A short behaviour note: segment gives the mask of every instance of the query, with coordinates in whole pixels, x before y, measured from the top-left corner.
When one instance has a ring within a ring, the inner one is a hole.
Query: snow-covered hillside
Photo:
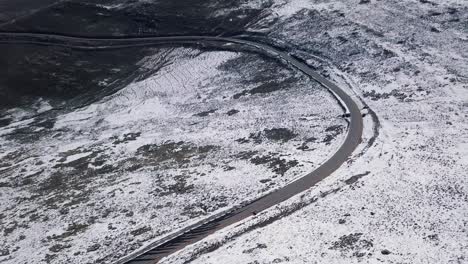
[[[311,59],[310,54],[318,55],[328,61],[327,72],[335,81],[353,89],[378,116],[378,136],[372,146],[357,152],[351,162],[310,191],[240,225],[210,238],[168,259],[165,263],[183,263],[189,259],[195,259],[194,263],[465,263],[467,259],[468,184],[466,174],[468,167],[468,126],[467,122],[468,88],[468,26],[468,6],[466,1],[360,1],[307,1],[291,0],[277,6],[277,13],[282,16],[282,21],[270,34],[288,43],[294,43],[298,54]],[[367,125],[372,125],[368,115]]]
[[[171,62],[154,73],[139,78],[118,92],[86,107],[55,115],[48,114],[45,101],[41,100],[40,117],[11,123],[1,129],[1,144],[2,228],[5,239],[1,242],[6,263],[94,263],[108,263],[125,255],[145,244],[211,215],[257,197],[309,172],[327,158],[339,145],[346,129],[346,122],[341,116],[342,110],[333,97],[322,87],[274,60],[264,59],[258,55],[229,52],[202,52],[196,49],[178,48],[158,52],[141,60],[139,65],[151,72],[163,55]],[[11,119],[23,117],[21,109],[11,109]]]
[[[159,47],[139,60],[137,74],[120,90],[78,109],[55,111],[56,103],[49,98],[40,98],[27,109],[20,107],[9,109],[0,119],[0,233],[0,263],[110,263],[180,228],[278,188],[314,169],[342,143],[347,124],[339,105],[327,91],[301,74],[273,59],[246,51],[224,51],[207,47]],[[88,33],[102,33],[111,28],[110,34],[188,32],[201,28],[205,34],[222,31],[249,31],[250,37],[276,46],[305,61],[369,108],[364,116],[365,128],[362,145],[344,166],[309,191],[211,236],[166,259],[164,263],[399,263],[465,263],[468,258],[467,224],[468,220],[468,122],[468,2],[453,0],[285,0],[194,3],[187,20],[194,24],[185,28],[182,22],[169,29],[165,23],[173,20],[146,20],[160,7],[171,8],[170,2],[107,0],[99,3],[71,4],[81,7],[73,17],[56,15],[67,8],[54,8],[46,21],[37,28],[63,29],[60,19],[70,18],[75,27]],[[121,69],[116,65],[111,78],[95,80],[103,89],[112,86]],[[32,19],[18,22],[20,28],[25,28]],[[96,7],[100,10],[95,14],[86,11]],[[185,1],[174,1],[180,7]]]

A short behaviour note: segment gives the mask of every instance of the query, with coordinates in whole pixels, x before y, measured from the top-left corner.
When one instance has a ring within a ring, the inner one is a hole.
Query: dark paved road
[[[187,246],[201,240],[216,231],[238,222],[255,214],[282,202],[310,188],[334,172],[346,161],[361,142],[363,123],[360,109],[351,97],[336,85],[318,74],[305,64],[286,53],[268,45],[247,40],[227,37],[197,36],[150,37],[110,37],[98,38],[78,37],[48,34],[20,33],[0,33],[0,43],[17,43],[41,45],[51,45],[72,47],[86,49],[104,49],[143,46],[162,44],[170,44],[212,42],[234,43],[248,46],[266,54],[280,59],[287,64],[302,72],[325,87],[339,100],[350,116],[350,121],[346,138],[340,148],[329,159],[316,169],[305,176],[291,183],[276,191],[266,195],[250,203],[234,209],[222,215],[214,217],[186,228],[123,260],[118,263],[137,264],[156,263],[164,257],[174,253]]]

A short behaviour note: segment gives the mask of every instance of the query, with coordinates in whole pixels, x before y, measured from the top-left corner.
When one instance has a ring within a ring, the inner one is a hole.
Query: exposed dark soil
[[[353,184],[363,177],[369,175],[370,173],[370,171],[366,171],[365,173],[355,175],[345,180],[345,183],[349,185]]]
[[[234,99],[237,99],[243,96],[259,94],[265,94],[277,91],[283,89],[284,87],[275,83],[267,82],[269,83],[264,83],[255,88],[254,88],[250,90],[245,90],[240,93],[238,93],[234,95],[233,96]],[[284,82],[288,82],[291,80],[288,80]]]
[[[250,159],[258,153],[258,151],[241,151],[243,152],[240,152],[234,157],[242,160],[248,160]]]
[[[258,165],[268,164],[268,168],[269,168],[275,173],[282,176],[290,169],[298,165],[299,163],[298,161],[293,159],[289,160],[275,156],[276,155],[267,155],[259,156],[261,155],[251,158],[250,160],[253,164]]]
[[[218,110],[215,109],[211,110],[210,110],[198,113],[193,116],[201,117],[205,117],[210,115],[211,114],[215,113]]]
[[[136,140],[137,138],[141,136],[141,132],[137,132],[135,133],[129,133],[125,134],[121,137],[116,138],[116,140],[112,143],[116,145],[118,144],[125,143]]]
[[[335,138],[343,132],[344,128],[344,127],[340,125],[336,125],[334,126],[333,126],[326,128],[325,133],[326,131],[326,134],[322,142],[326,143],[327,145],[331,143]]]
[[[295,86],[304,76],[299,74],[295,74],[288,70],[280,70],[276,67],[271,67],[271,63],[279,63],[274,59],[261,54],[257,54],[254,56],[250,54],[246,54],[229,60],[223,63],[218,69],[223,71],[232,72],[237,72],[242,76],[241,83],[245,86],[254,86],[254,87],[232,95],[234,99],[254,95],[260,96],[279,91],[287,90]],[[246,69],[255,69],[258,74],[252,75],[246,75],[239,71],[239,65]]]
[[[266,138],[273,141],[277,141],[286,142],[296,137],[297,135],[290,130],[286,128],[274,128],[272,129],[265,129],[263,132]]]
[[[150,52],[150,49],[125,49],[118,52],[112,51],[87,51],[56,47],[17,45],[1,45],[0,56],[0,67],[5,70],[0,72],[0,109],[7,107],[18,106],[30,102],[39,97],[51,100],[56,100],[58,105],[64,102],[68,103],[72,98],[83,103],[90,100],[96,100],[126,84],[137,76],[143,74],[136,63]],[[157,52],[152,48],[151,52]]]
[[[265,1],[260,8],[238,8],[242,1],[237,0],[223,1],[214,0],[204,1],[189,0],[161,1],[152,2],[127,0],[113,1],[108,0],[100,1],[76,1],[72,0],[59,3],[24,17],[11,24],[0,26],[0,30],[15,31],[52,32],[77,35],[162,35],[214,35],[225,34],[230,35],[245,31],[246,25],[253,23],[268,13],[266,8],[272,5],[271,1]],[[104,51],[81,51],[62,48],[2,44],[0,54],[0,67],[5,70],[0,73],[0,110],[10,107],[27,106],[36,98],[56,99],[54,107],[65,105],[69,107],[69,100],[79,97],[78,104],[86,104],[90,100],[97,100],[103,96],[117,90],[136,77],[143,74],[135,63],[148,53],[147,48]],[[36,7],[43,7],[53,0],[37,2],[21,0],[15,11],[27,12]],[[101,6],[108,4],[123,4],[124,8],[111,9]],[[11,0],[0,5],[15,9]],[[2,121],[0,126],[7,123]]]
[[[229,110],[226,114],[229,116],[235,115],[235,114],[239,113],[239,110],[233,109],[231,110]]]
[[[169,142],[159,145],[147,145],[140,147],[137,151],[137,155],[140,155],[146,158],[149,163],[156,165],[161,165],[161,163],[170,161],[178,164],[181,166],[190,162],[191,158],[204,159],[208,152],[212,151],[218,148],[217,146],[197,146],[193,144],[181,141],[179,142]]]
[[[317,138],[313,137],[309,137],[311,138],[307,138],[297,149],[304,151],[306,151],[311,150],[309,146],[308,147],[308,143],[315,142],[316,142]]]
[[[57,5],[52,8],[38,12],[31,16],[23,19],[14,24],[4,26],[2,29],[20,31],[59,32],[67,34],[94,35],[142,35],[146,34],[161,35],[172,35],[207,34],[211,35],[226,34],[232,34],[243,31],[247,24],[255,22],[259,17],[264,16],[264,8],[271,6],[271,1],[265,1],[260,9],[251,8],[241,9],[235,8],[245,1],[233,0],[224,1],[212,0],[202,1],[192,0],[156,1],[152,2],[127,0],[115,1],[106,0],[102,1],[76,1],[70,0]],[[114,4],[123,4],[123,8],[111,9],[105,8],[99,5]]]
[[[1,9],[0,18],[0,24],[2,24],[12,20],[13,19],[22,17],[32,13],[36,10],[46,7],[58,1],[59,0],[4,0],[0,2],[0,11]]]
[[[0,127],[8,126],[12,121],[12,119],[10,118],[2,118],[4,119],[0,119]]]
[[[373,247],[373,244],[371,240],[367,240],[362,238],[363,234],[361,233],[355,233],[351,234],[342,236],[338,239],[338,241],[333,242],[333,246],[329,248],[331,249],[343,251],[350,250],[356,250],[369,249]]]
[[[378,93],[374,90],[370,91],[372,92],[365,92],[363,95],[364,97],[369,98],[374,101],[376,101],[380,99],[387,99],[391,97],[393,97],[399,100],[399,101],[403,101],[409,96],[404,93],[400,92],[396,90],[393,90],[389,93]]]
[[[244,249],[242,253],[247,254],[249,254],[258,249],[263,249],[267,248],[267,245],[266,244],[258,243],[256,246],[245,250]]]
[[[298,136],[294,132],[286,128],[274,128],[270,129],[266,129],[260,132],[256,133],[251,133],[248,138],[241,138],[236,140],[237,142],[242,144],[245,143],[253,142],[255,144],[260,144],[266,140],[278,143],[284,143],[289,141],[293,139]]]

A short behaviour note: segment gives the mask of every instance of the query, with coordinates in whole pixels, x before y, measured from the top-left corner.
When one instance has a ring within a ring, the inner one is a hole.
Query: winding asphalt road
[[[212,217],[175,233],[120,261],[119,263],[143,264],[156,263],[163,258],[180,250],[188,245],[192,244],[223,228],[238,222],[288,199],[310,188],[337,170],[350,156],[360,143],[363,129],[363,122],[360,109],[354,100],[340,88],[314,71],[308,66],[286,53],[268,45],[238,38],[211,36],[186,36],[154,37],[150,36],[140,37],[91,37],[69,36],[54,34],[18,33],[0,32],[0,44],[23,44],[50,45],[86,49],[103,49],[122,48],[163,44],[182,44],[212,42],[232,43],[247,46],[265,54],[279,59],[300,71],[319,83],[334,95],[350,116],[350,120],[346,138],[336,153],[316,169],[303,177],[292,182],[287,185],[252,202],[242,205],[223,214]]]

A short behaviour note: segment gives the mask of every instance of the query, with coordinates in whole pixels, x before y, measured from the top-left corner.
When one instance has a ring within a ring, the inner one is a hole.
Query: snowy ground
[[[3,263],[108,263],[125,255],[145,244],[197,221],[267,192],[311,171],[338,147],[344,135],[347,124],[341,116],[342,111],[335,99],[324,89],[304,76],[275,61],[254,54],[215,51],[206,53],[196,49],[180,48],[155,51],[155,55],[146,57],[139,62],[141,68],[153,73],[153,67],[161,65],[162,54],[171,62],[154,74],[142,76],[120,91],[82,109],[56,115],[48,114],[50,107],[45,100],[39,100],[34,109],[44,115],[37,118],[14,122],[0,130],[1,174],[1,231],[4,237],[0,244]],[[32,113],[19,109],[10,109],[8,119],[17,120]]]
[[[468,259],[468,182],[466,173],[468,169],[468,126],[467,122],[468,90],[468,28],[466,22],[468,18],[468,5],[466,1],[360,1],[308,1],[292,0],[276,6],[282,21],[269,33],[284,41],[297,45],[297,53],[307,59],[308,54],[317,54],[329,62],[328,73],[337,82],[351,87],[378,115],[380,125],[377,139],[369,149],[365,149],[366,140],[360,152],[356,152],[351,162],[310,191],[228,230],[213,236],[177,255],[171,257],[164,263],[183,263],[195,259],[192,263],[436,263],[466,263]],[[367,131],[372,123],[367,115]]]
[[[315,167],[340,144],[345,123],[339,116],[341,111],[329,94],[303,77],[272,62],[253,55],[227,52],[204,52],[183,48],[168,51],[174,63],[129,85],[118,93],[78,111],[42,120],[15,122],[1,129],[0,158],[0,224],[4,239],[0,243],[0,262],[9,263],[108,263],[173,230],[282,185]],[[281,44],[342,86],[352,89],[378,116],[380,122],[372,122],[370,114],[365,117],[366,133],[362,146],[349,163],[310,191],[234,227],[219,233],[167,259],[166,263],[182,263],[192,260],[197,263],[465,263],[468,258],[467,222],[468,218],[467,150],[468,62],[468,5],[466,1],[388,0],[359,0],[331,1],[281,0],[272,4],[265,18],[249,24],[250,30],[265,34],[276,43]],[[141,61],[142,68],[159,64],[159,54]],[[40,99],[34,109],[47,112],[48,102]],[[26,114],[14,108],[9,114],[14,121]],[[258,8],[265,1],[251,1],[243,7]],[[223,10],[212,14],[222,16]]]

